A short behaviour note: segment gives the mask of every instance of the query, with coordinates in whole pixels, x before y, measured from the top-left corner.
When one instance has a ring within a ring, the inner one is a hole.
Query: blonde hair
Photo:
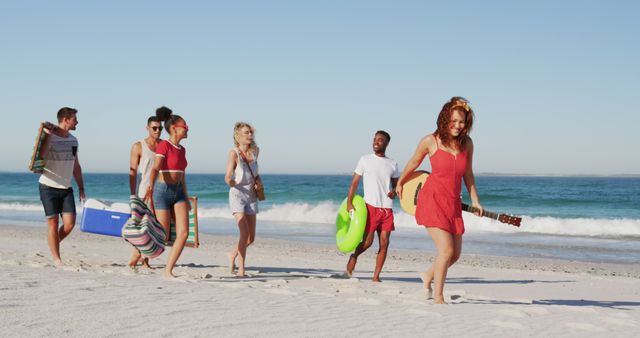
[[[240,130],[245,127],[249,128],[252,134],[255,134],[255,130],[249,123],[243,122],[237,122],[234,126],[233,141],[235,146],[239,148],[239,144]],[[255,136],[249,147],[249,150],[253,151],[254,153],[257,152],[257,145],[255,141]]]

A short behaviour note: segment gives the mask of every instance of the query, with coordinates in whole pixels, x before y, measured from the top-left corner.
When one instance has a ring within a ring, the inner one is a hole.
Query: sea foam
[[[558,218],[552,217],[537,217],[523,216],[522,223],[520,227],[502,223],[486,217],[478,217],[472,214],[464,212],[463,216],[466,232],[490,232],[513,233],[523,232],[530,233],[579,236],[629,237],[640,237],[640,220],[634,219]],[[338,204],[327,201],[315,204],[305,203],[293,203],[275,204],[270,207],[261,207],[258,219],[275,222],[333,224],[336,218]],[[232,219],[233,217],[228,207],[199,208],[199,218],[217,218]],[[397,210],[394,214],[396,228],[418,227],[414,217],[403,212]]]
[[[484,217],[478,217],[472,214],[463,212],[466,232],[532,233],[556,235],[606,237],[640,237],[640,220],[625,218],[614,219],[594,218],[568,218],[523,216],[521,226],[517,227]],[[277,222],[303,224],[334,224],[339,205],[331,200],[317,203],[285,203],[266,206],[261,205],[258,220]],[[0,211],[5,219],[11,219],[13,213],[28,214],[37,213],[38,220],[43,210],[41,204],[12,202],[10,203],[0,203]],[[198,209],[198,216],[203,221],[210,218],[225,219],[233,219],[233,215],[227,206],[207,207],[201,205]],[[414,217],[401,211],[396,211],[394,214],[396,229],[419,227]],[[82,213],[82,208],[78,205],[78,213]]]

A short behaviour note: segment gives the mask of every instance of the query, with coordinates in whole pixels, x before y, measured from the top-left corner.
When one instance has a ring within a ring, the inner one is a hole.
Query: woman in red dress
[[[479,209],[478,215],[482,215],[483,211],[478,197],[472,168],[473,150],[473,143],[469,135],[473,124],[474,114],[466,99],[459,97],[454,97],[444,105],[438,117],[436,131],[422,138],[414,154],[407,164],[397,184],[397,194],[402,197],[402,187],[408,175],[414,172],[424,160],[425,156],[429,155],[432,171],[418,196],[415,216],[418,224],[426,227],[437,249],[436,259],[428,269],[420,274],[426,288],[436,304],[444,304],[443,292],[447,271],[460,257],[464,227],[461,208],[461,181],[464,181],[473,206]],[[435,279],[435,293],[431,288],[431,283]]]

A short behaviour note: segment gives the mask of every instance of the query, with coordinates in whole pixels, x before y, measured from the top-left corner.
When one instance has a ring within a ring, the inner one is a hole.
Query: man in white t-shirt
[[[355,267],[358,256],[365,251],[372,245],[375,233],[378,232],[379,246],[376,261],[376,265],[372,280],[376,282],[380,282],[379,276],[386,258],[391,231],[395,230],[392,206],[395,195],[395,188],[400,174],[397,162],[385,156],[387,146],[390,141],[390,136],[387,132],[380,130],[375,133],[373,141],[373,153],[361,157],[355,169],[347,200],[347,210],[353,210],[352,200],[358,187],[360,180],[363,176],[364,199],[366,203],[368,213],[364,239],[355,250],[348,260],[346,271],[347,275],[351,276]]]
[[[48,242],[55,265],[63,265],[60,256],[60,242],[69,235],[75,226],[76,216],[76,208],[71,180],[72,175],[77,184],[81,203],[85,198],[85,194],[81,167],[78,158],[78,141],[69,131],[75,130],[78,123],[76,109],[65,107],[57,112],[58,126],[52,130],[44,129],[48,135],[42,147],[41,156],[47,160],[45,167],[39,181],[40,198],[44,208],[48,230]],[[62,216],[63,226],[59,227],[59,215]]]

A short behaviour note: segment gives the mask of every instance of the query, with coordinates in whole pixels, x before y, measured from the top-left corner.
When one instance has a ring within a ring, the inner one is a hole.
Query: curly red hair
[[[454,148],[458,151],[464,151],[466,147],[473,124],[474,118],[474,113],[470,106],[468,101],[464,97],[455,96],[450,99],[442,108],[437,120],[437,129],[434,133],[434,135],[438,136],[445,147]],[[465,119],[465,125],[458,136],[454,138],[448,132],[452,116],[454,111],[457,111],[463,115]]]

